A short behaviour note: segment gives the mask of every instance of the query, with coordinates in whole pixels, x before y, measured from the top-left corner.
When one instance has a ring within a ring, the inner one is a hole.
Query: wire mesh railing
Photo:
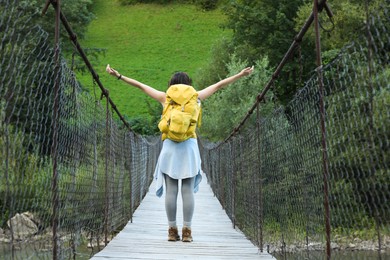
[[[259,99],[245,120],[228,139],[218,144],[209,143],[205,140],[200,141],[204,172],[208,173],[211,186],[232,221],[262,250],[266,250],[282,259],[331,259],[346,259],[341,253],[350,250],[367,250],[373,253],[365,258],[364,254],[360,259],[384,259],[390,256],[390,160],[389,156],[390,122],[389,50],[390,46],[388,9],[383,8],[369,18],[361,38],[348,45],[329,64],[319,67],[320,73],[315,72],[289,104],[278,109],[266,118],[260,116],[261,105]],[[321,128],[321,101],[323,103],[325,132]],[[322,93],[319,84],[321,80],[324,88]],[[331,251],[326,253],[328,243]]]
[[[24,11],[21,1],[1,0],[0,5],[0,153],[1,161],[0,178],[0,258],[11,259],[61,259],[68,258],[87,259],[103,247],[132,217],[133,213],[146,193],[152,180],[152,173],[160,148],[159,139],[148,140],[135,134],[119,121],[110,103],[106,92],[103,101],[82,89],[73,72],[67,65],[63,57],[56,63],[54,45],[42,29],[30,22],[32,14]],[[57,79],[59,83],[57,93],[55,87]],[[56,157],[52,155],[55,146]]]

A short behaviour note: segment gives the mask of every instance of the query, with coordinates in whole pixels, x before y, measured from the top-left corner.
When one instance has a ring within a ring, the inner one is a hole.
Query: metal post
[[[326,138],[325,113],[325,109],[323,97],[324,93],[322,67],[321,48],[318,15],[318,0],[314,0],[313,8],[315,32],[316,52],[317,72],[318,76],[319,92],[320,111],[321,133],[322,154],[323,170],[323,177],[324,199],[325,220],[326,240],[326,251],[327,259],[331,259],[330,233],[331,233],[330,220],[329,195],[328,186],[329,188],[328,178],[329,174],[328,167],[328,160]]]
[[[234,139],[232,143],[233,147],[230,147],[229,151],[230,151],[232,156],[231,156],[233,164],[232,166],[233,170],[231,174],[232,174],[232,192],[231,196],[232,202],[231,200],[232,214],[233,228],[237,227],[236,226],[236,195],[237,179],[237,175],[236,156],[234,146]]]
[[[370,17],[369,14],[369,5],[368,0],[365,1],[366,24],[367,50],[368,72],[368,78],[369,102],[368,111],[370,119],[368,128],[369,132],[369,142],[367,146],[368,150],[374,152],[375,145],[375,141],[372,133],[372,129],[374,129],[373,101],[374,97],[374,88],[372,80],[373,70],[372,58],[373,52]],[[380,218],[377,206],[374,210],[375,227],[377,235],[378,243],[378,260],[382,259],[381,253],[382,249],[382,242],[380,228]],[[371,161],[370,163],[371,167],[371,170],[375,180],[378,181],[376,175],[375,162],[373,162],[372,157],[370,157]]]
[[[132,142],[133,137],[130,134],[132,133],[128,132],[127,131],[126,136],[129,136],[129,145],[131,150],[126,153],[129,155],[128,163],[129,167],[129,190],[130,216],[130,222],[133,223],[133,192],[132,188],[133,184],[132,179],[132,166],[133,160],[132,162],[133,157],[132,155],[133,151]]]
[[[5,180],[6,187],[5,185],[6,191],[5,200],[2,208],[2,212],[5,212],[6,207],[7,203],[7,198],[10,198],[10,201],[9,216],[12,217],[14,213],[14,196],[9,196],[11,195],[10,188],[11,187],[9,179],[9,152],[10,144],[9,139],[8,120],[5,120],[4,122],[5,150],[5,156],[4,160],[5,164],[5,170],[4,174]],[[13,260],[15,256],[15,242],[13,226],[12,221],[9,221],[9,225],[11,238],[10,246],[11,256]]]
[[[109,93],[107,89],[106,92],[106,142],[105,149],[106,147],[105,160],[105,200],[104,221],[104,227],[105,245],[109,244],[108,243],[108,222],[109,202],[109,198],[108,177],[108,172],[109,154],[110,144],[109,140],[110,136],[109,129],[109,103],[108,99],[109,97]]]
[[[217,178],[216,178],[219,183],[218,186],[216,184],[215,186],[219,187],[218,191],[220,195],[222,208],[225,210],[227,209],[226,199],[225,188],[226,174],[225,174],[217,174],[221,172],[221,154],[219,151],[218,156],[217,164],[218,162],[218,164],[216,168],[215,175],[217,175]],[[229,180],[228,177],[227,179]]]
[[[53,129],[52,152],[53,165],[52,184],[52,231],[53,235],[52,239],[53,247],[52,254],[53,252],[53,259],[58,259],[58,238],[59,210],[59,203],[58,180],[58,175],[57,162],[58,156],[57,152],[58,140],[58,119],[59,97],[60,75],[60,54],[59,56],[60,48],[59,38],[60,34],[60,0],[56,0],[51,3],[56,6],[55,29],[55,70],[55,80],[54,93],[53,116]]]
[[[258,191],[259,194],[258,199],[259,199],[258,204],[258,233],[259,231],[258,238],[260,250],[262,253],[263,251],[263,222],[264,224],[263,217],[263,192],[262,181],[261,158],[261,148],[260,127],[260,105],[258,104],[256,112],[256,116],[257,124],[256,122],[257,130],[258,154],[258,161],[259,165],[258,170],[258,186],[259,184]]]

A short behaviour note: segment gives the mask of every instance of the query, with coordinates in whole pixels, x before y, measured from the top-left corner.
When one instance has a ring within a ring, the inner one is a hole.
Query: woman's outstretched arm
[[[164,105],[166,97],[166,96],[165,92],[160,91],[153,88],[134,79],[125,76],[120,74],[119,72],[112,68],[111,68],[109,64],[108,64],[106,68],[106,70],[109,74],[114,76],[123,81],[131,85],[140,89],[149,96],[163,105]]]
[[[234,75],[224,79],[202,90],[198,91],[198,95],[199,99],[203,100],[207,98],[217,91],[218,90],[234,82],[240,78],[244,76],[246,76],[252,73],[254,68],[253,65],[252,67],[248,67],[244,69],[240,72]]]

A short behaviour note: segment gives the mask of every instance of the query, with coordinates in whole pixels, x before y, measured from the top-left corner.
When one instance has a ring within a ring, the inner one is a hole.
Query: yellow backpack
[[[181,142],[191,138],[196,138],[195,130],[197,125],[200,125],[201,109],[197,91],[192,86],[181,84],[176,84],[169,87],[166,93],[166,99],[162,114],[161,119],[158,125],[159,128],[162,133],[162,141],[167,138],[176,142]]]

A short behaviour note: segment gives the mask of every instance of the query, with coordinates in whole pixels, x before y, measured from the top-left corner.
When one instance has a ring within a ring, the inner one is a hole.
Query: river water
[[[0,259],[26,259],[33,260],[52,259],[52,254],[51,250],[37,252],[34,248],[23,248],[23,250],[15,250],[13,258],[10,248],[8,246],[0,244]],[[333,251],[331,257],[332,260],[390,260],[390,251],[383,252],[379,257],[378,252],[372,251]],[[319,259],[323,260],[326,259],[326,255],[322,252],[316,251],[308,251],[310,252],[291,253],[283,255],[281,254],[274,254],[275,259],[280,260],[314,260]],[[97,250],[93,251],[85,246],[87,245],[82,245],[77,249],[77,253],[76,260],[85,260],[89,259],[92,255],[97,253]],[[73,259],[73,257],[67,257],[64,259]]]
[[[26,246],[23,246],[23,250],[19,249],[14,250],[13,255],[9,245],[0,244],[0,259],[3,260],[13,259],[17,259],[26,260],[24,259],[33,260],[52,260],[52,250],[41,250],[39,251],[34,248]],[[93,254],[97,253],[97,250],[93,251],[85,246],[87,245],[82,245],[77,249],[77,253],[76,260],[86,260],[90,259]],[[64,259],[74,259],[70,256],[68,257],[64,257]]]
[[[382,252],[379,256],[379,253],[375,251],[332,251],[331,258],[333,260],[390,260],[390,251]],[[325,252],[311,251],[309,252],[305,252],[282,255],[281,254],[277,255],[273,255],[279,260],[312,260],[319,259],[323,260],[327,258]]]

